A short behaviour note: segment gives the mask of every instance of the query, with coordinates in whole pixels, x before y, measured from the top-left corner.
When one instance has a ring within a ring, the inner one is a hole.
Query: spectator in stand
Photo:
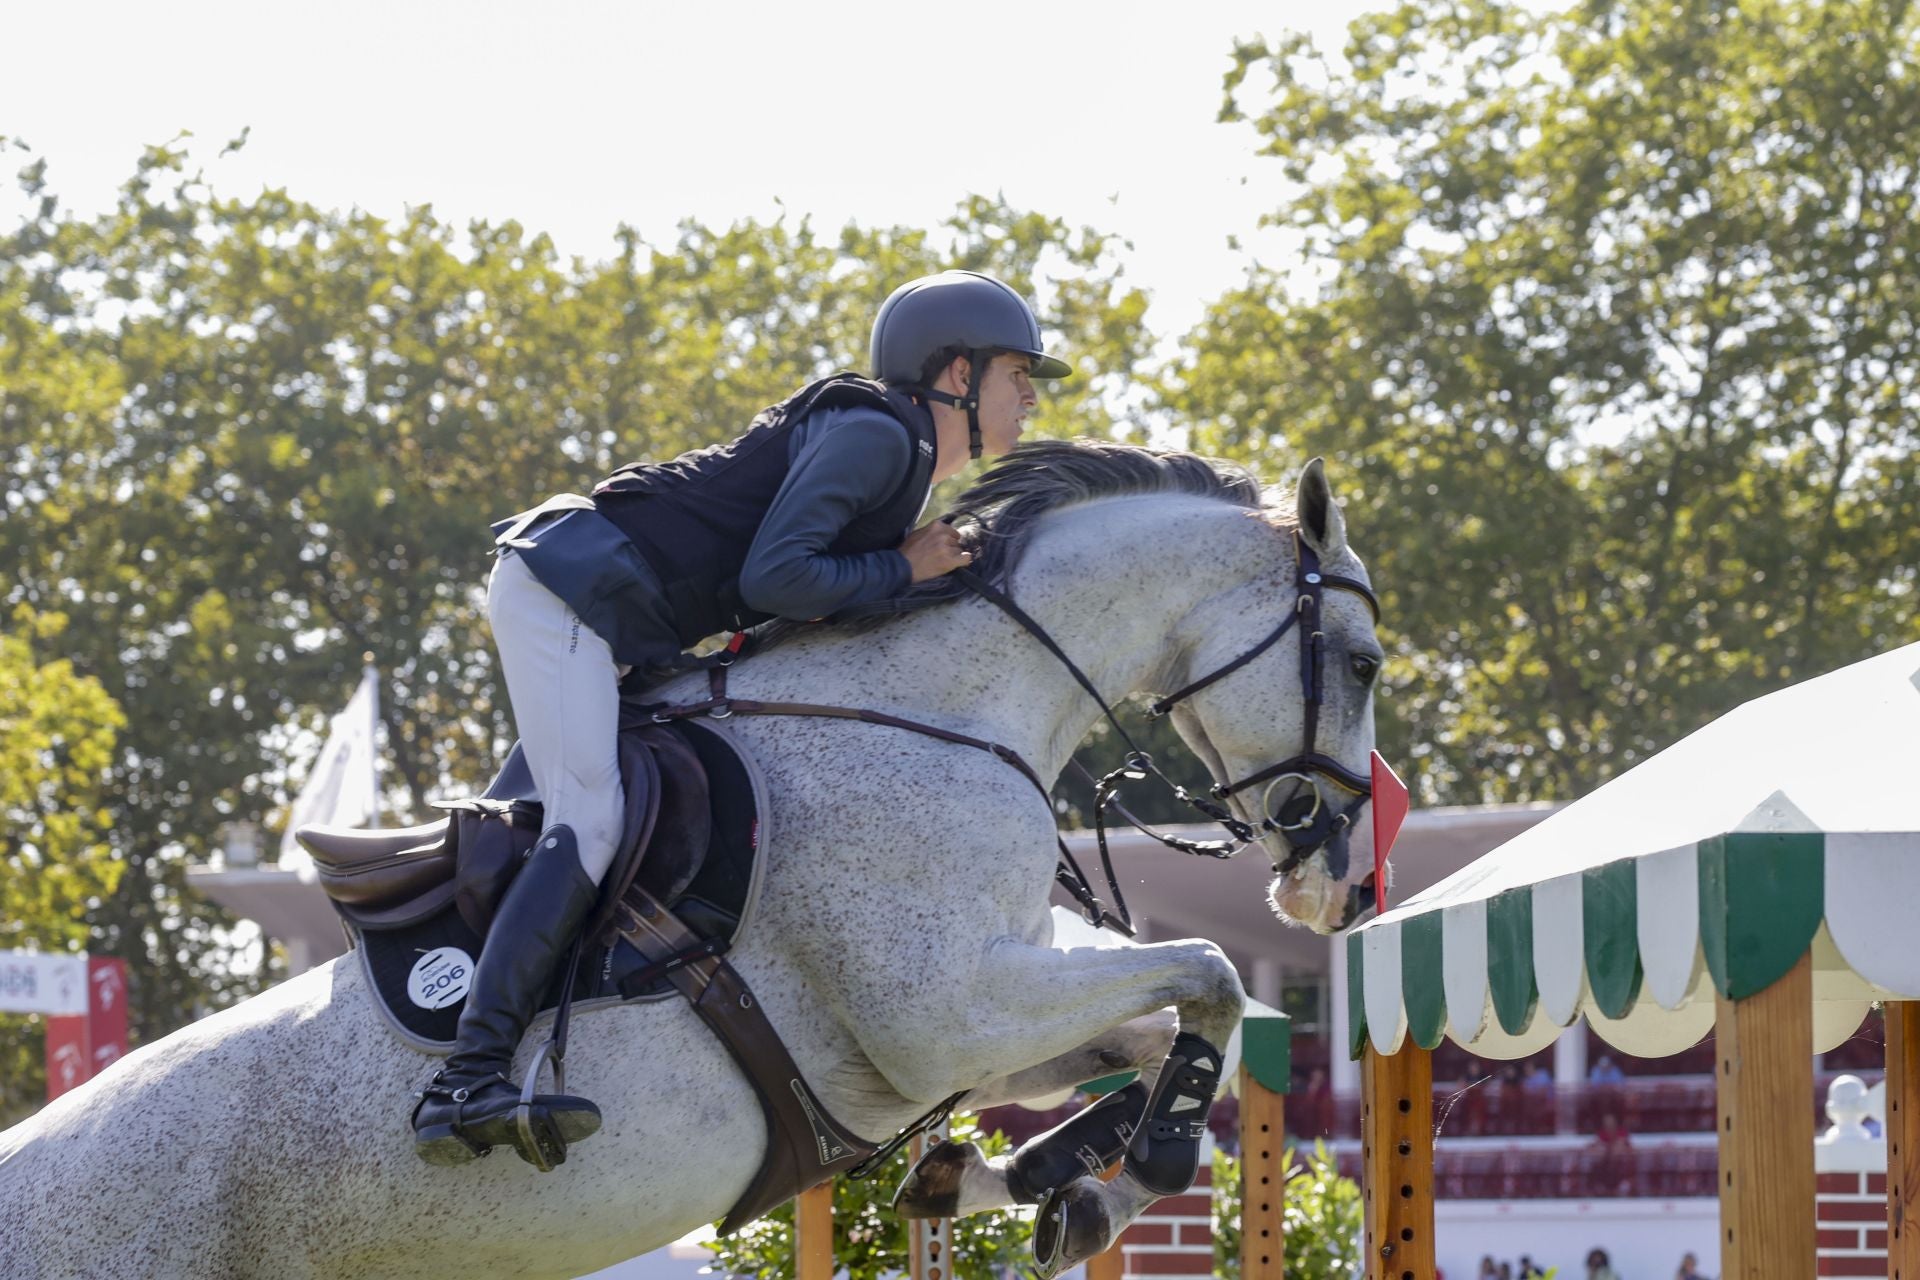
[[[1675,1280],[1710,1280],[1700,1272],[1696,1255],[1689,1253],[1683,1255]]]
[[[1595,1168],[1594,1193],[1601,1195],[1631,1195],[1633,1168],[1630,1135],[1615,1113],[1610,1111],[1604,1114],[1595,1136],[1595,1144],[1599,1157]]]
[[[1522,1105],[1519,1070],[1516,1064],[1508,1063],[1503,1065],[1486,1086],[1487,1107],[1490,1119],[1489,1132],[1501,1134],[1519,1133]]]
[[[1480,1084],[1485,1073],[1477,1059],[1467,1057],[1462,1068],[1457,1112],[1450,1113],[1460,1133],[1471,1136],[1486,1132],[1486,1111],[1489,1100],[1481,1090]]]
[[[1543,1280],[1547,1273],[1531,1260],[1530,1255],[1522,1254],[1520,1260],[1517,1280]]]
[[[1608,1110],[1619,1111],[1623,1102],[1620,1086],[1624,1085],[1625,1077],[1619,1066],[1610,1056],[1601,1055],[1589,1070],[1586,1094],[1579,1107],[1579,1123],[1585,1125],[1592,1124],[1598,1115]]]
[[[1513,1280],[1513,1268],[1511,1263],[1506,1261],[1502,1261],[1499,1266],[1499,1280]]]
[[[1498,1266],[1490,1255],[1484,1255],[1480,1265],[1477,1280],[1499,1280],[1500,1270]]]
[[[1586,1258],[1587,1280],[1620,1280],[1618,1274],[1611,1266],[1608,1254],[1602,1249],[1594,1247]]]
[[[1554,1080],[1551,1072],[1543,1063],[1535,1062],[1522,1081],[1522,1092],[1524,1096],[1525,1122],[1522,1131],[1528,1133],[1552,1133],[1554,1126]]]

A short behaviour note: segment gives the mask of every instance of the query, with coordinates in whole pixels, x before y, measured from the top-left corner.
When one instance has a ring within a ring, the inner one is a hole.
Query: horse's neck
[[[1060,645],[1110,704],[1143,689],[1165,690],[1185,663],[1179,623],[1205,600],[1254,573],[1258,540],[1241,509],[1213,500],[1171,495],[1107,499],[1056,513],[1037,531],[1010,583],[1010,594]],[[1059,660],[997,608],[981,600],[926,610],[862,634],[830,633],[781,648],[744,668],[766,686],[745,696],[788,696],[886,711],[1010,746],[1052,780],[1102,713]]]

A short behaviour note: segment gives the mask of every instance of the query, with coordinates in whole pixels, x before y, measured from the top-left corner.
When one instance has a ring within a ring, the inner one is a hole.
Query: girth
[[[767,1151],[753,1179],[719,1226],[725,1236],[791,1198],[872,1156],[879,1149],[839,1127],[813,1092],[759,1004],[735,969],[637,884],[621,903],[612,923],[621,936],[656,964],[728,1049],[755,1091],[768,1131]]]

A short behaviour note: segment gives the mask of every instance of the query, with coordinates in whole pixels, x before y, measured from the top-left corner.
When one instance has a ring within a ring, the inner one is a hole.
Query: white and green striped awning
[[[1481,1056],[1507,1059],[1537,1052],[1583,1014],[1607,1043],[1634,1056],[1662,1056],[1695,1044],[1713,1025],[1716,991],[1736,999],[1763,990],[1812,949],[1815,1050],[1831,1048],[1855,1031],[1873,999],[1920,998],[1920,644],[1914,644],[1745,704],[1347,936],[1350,1051],[1396,1052],[1407,1039],[1431,1049],[1445,1036]]]

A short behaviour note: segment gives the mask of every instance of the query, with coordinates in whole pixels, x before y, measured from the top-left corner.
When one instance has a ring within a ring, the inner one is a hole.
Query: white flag
[[[334,717],[329,735],[303,787],[293,804],[280,849],[281,867],[310,869],[310,858],[298,844],[294,835],[301,826],[316,824],[356,827],[377,815],[378,799],[377,763],[375,734],[378,711],[378,682],[376,670],[369,665],[361,683],[343,711]]]
[[[0,950],[0,1011],[60,1015],[84,1014],[88,1012],[87,956],[83,953],[48,953]]]

